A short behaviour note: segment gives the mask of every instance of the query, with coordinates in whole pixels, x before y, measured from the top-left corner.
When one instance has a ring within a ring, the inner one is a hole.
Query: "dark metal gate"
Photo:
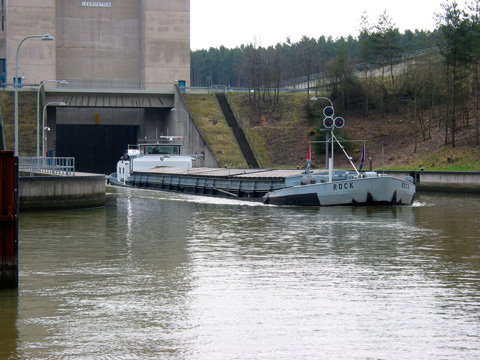
[[[109,174],[116,171],[116,163],[126,151],[129,144],[136,144],[138,140],[138,126],[102,125],[57,125],[56,144],[56,156],[61,157],[75,157],[75,169],[79,172],[86,172],[98,174]]]

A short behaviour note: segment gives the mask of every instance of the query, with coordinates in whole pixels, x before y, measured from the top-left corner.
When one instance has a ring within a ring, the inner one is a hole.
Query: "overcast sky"
[[[242,44],[255,43],[264,47],[284,42],[288,36],[295,43],[304,35],[318,39],[322,35],[335,38],[351,35],[356,38],[359,34],[360,19],[365,10],[371,26],[378,23],[379,17],[385,10],[394,23],[402,32],[407,29],[432,30],[436,27],[435,14],[442,13],[441,3],[446,1],[439,0],[281,0],[190,0],[191,30],[191,50],[218,48],[222,45],[228,48],[234,48]]]

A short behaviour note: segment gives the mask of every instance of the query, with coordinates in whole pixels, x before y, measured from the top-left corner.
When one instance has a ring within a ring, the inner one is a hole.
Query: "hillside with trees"
[[[479,76],[480,40],[480,0],[474,0],[463,8],[456,2],[448,2],[442,5],[442,13],[436,14],[437,27],[434,31],[410,30],[401,33],[390,16],[385,11],[373,25],[365,12],[361,17],[360,33],[355,37],[334,39],[322,36],[317,39],[304,36],[297,44],[287,40],[274,46],[264,48],[254,43],[243,45],[234,49],[225,48],[194,51],[192,57],[191,85],[196,86],[223,85],[227,87],[249,89],[249,105],[256,110],[259,116],[270,108],[273,112],[280,103],[279,94],[294,87],[295,79],[301,78],[308,82],[312,81],[309,94],[305,94],[308,117],[317,118],[321,116],[321,110],[307,99],[314,94],[327,94],[333,101],[338,113],[363,119],[376,118],[378,128],[389,120],[394,128],[406,122],[416,131],[415,142],[425,142],[432,138],[432,127],[443,130],[442,144],[455,148],[462,133],[475,134],[469,141],[470,146],[479,146]],[[318,77],[320,85],[315,86]],[[397,114],[404,114],[396,120]]]

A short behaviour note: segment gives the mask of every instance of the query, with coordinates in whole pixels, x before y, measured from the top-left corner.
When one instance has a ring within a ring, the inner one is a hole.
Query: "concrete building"
[[[55,37],[55,42],[43,42],[38,39],[29,39],[20,50],[18,75],[22,83],[35,84],[48,79],[64,79],[74,84],[82,85],[101,82],[114,83],[119,87],[153,90],[164,88],[178,80],[190,81],[190,0],[122,0],[100,1],[64,0],[1,0],[0,64],[3,75],[0,80],[6,83],[13,83],[15,75],[15,65],[17,48],[23,37],[48,33]]]
[[[40,88],[43,104],[65,102],[65,106],[52,105],[44,108],[48,132],[43,139],[48,156],[75,156],[77,171],[107,173],[115,169],[116,162],[128,146],[143,138],[153,139],[162,135],[184,136],[187,144],[182,153],[205,153],[205,166],[215,166],[217,162],[196,126],[183,101],[178,85],[188,86],[190,78],[190,0],[121,0],[99,1],[65,0],[1,0],[0,65],[0,84],[8,90],[13,88],[18,50],[18,80],[22,91],[37,90],[43,81],[51,80]],[[56,41],[41,41],[41,37],[25,39],[31,35],[41,35],[49,33]],[[62,87],[52,80],[66,80],[69,84]]]

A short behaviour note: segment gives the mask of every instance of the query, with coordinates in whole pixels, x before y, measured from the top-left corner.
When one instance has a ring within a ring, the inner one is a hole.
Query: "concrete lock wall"
[[[106,185],[104,176],[76,176],[72,177],[58,176],[45,176],[41,177],[20,177],[19,182],[19,206],[21,211],[30,210],[64,209],[103,206],[106,202]]]
[[[420,184],[425,185],[429,185],[442,184],[446,185],[467,186],[480,186],[480,172],[448,172],[422,171],[416,173],[420,175]]]
[[[427,171],[379,171],[399,177],[412,176],[416,185],[418,191],[428,191],[470,193],[480,193],[480,172],[471,172]]]
[[[420,171],[416,171],[416,177],[418,184],[418,189],[421,191],[438,191],[445,192],[468,193],[480,193],[480,172],[454,172]]]

